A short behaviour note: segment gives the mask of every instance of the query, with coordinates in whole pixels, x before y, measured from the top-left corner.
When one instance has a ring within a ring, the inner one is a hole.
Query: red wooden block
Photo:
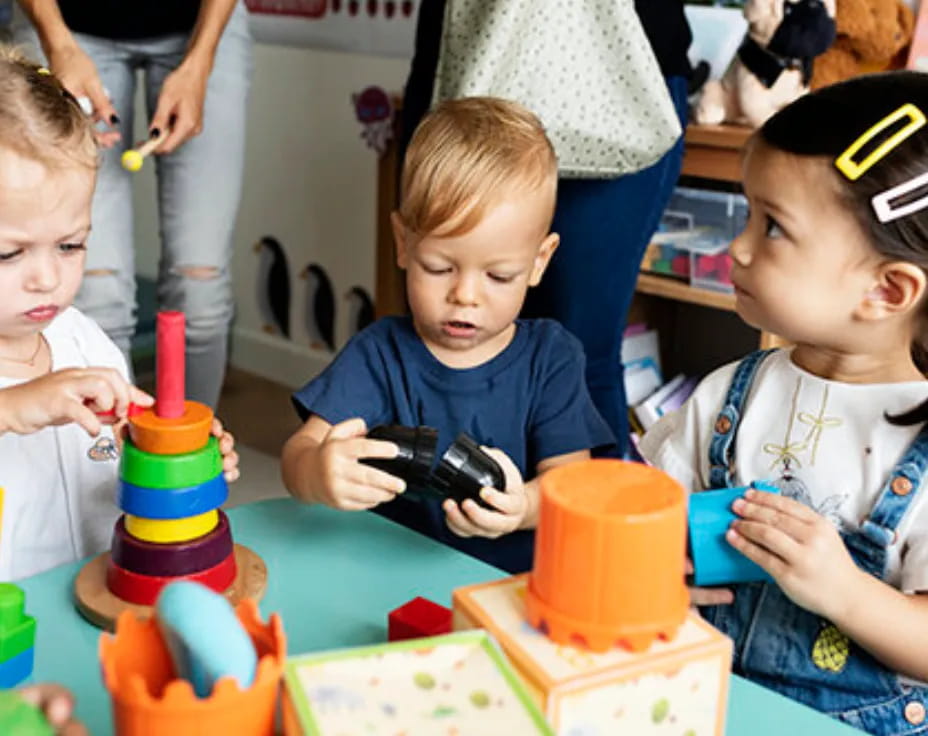
[[[417,597],[390,612],[388,618],[388,641],[395,641],[432,636],[449,633],[452,629],[452,610],[422,597]]]

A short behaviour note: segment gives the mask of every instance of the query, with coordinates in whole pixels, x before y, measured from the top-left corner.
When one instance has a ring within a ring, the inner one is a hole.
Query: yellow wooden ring
[[[128,533],[135,538],[145,541],[157,543],[173,543],[186,542],[202,536],[214,530],[218,523],[218,511],[214,509],[204,513],[194,516],[177,519],[152,519],[125,514],[125,526]]]

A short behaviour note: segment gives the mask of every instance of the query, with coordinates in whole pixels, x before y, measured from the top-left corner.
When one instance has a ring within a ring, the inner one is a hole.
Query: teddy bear
[[[757,127],[778,110],[808,91],[812,75],[813,59],[827,50],[835,38],[835,0],[747,0],[742,10],[748,23],[747,32],[733,60],[720,80],[708,80],[693,109],[693,120],[699,124],[744,123]]]
[[[867,72],[872,72],[905,65],[898,57],[912,39],[915,18],[913,11],[901,0],[836,0],[836,14],[837,38],[832,47],[816,60],[811,86],[815,89]]]

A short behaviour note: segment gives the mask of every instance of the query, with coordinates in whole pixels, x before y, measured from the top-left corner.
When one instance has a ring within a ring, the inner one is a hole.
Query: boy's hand
[[[796,500],[776,494],[751,489],[733,503],[732,508],[741,518],[733,523],[725,536],[730,544],[769,573],[792,601],[801,607],[831,620],[837,618],[846,607],[848,591],[855,590],[854,579],[862,573],[852,560],[836,528],[826,519]]]
[[[723,605],[731,604],[735,598],[732,590],[725,588],[709,588],[692,586],[688,586],[691,607],[700,606]],[[690,575],[694,570],[692,560],[687,557],[686,561],[685,574]]]
[[[29,434],[50,426],[64,425],[73,422],[79,424],[92,436],[98,435],[103,422],[97,413],[113,410],[118,421],[127,417],[130,402],[146,408],[154,404],[154,398],[128,383],[117,370],[109,368],[73,368],[53,372],[18,385],[0,390],[0,431]]]
[[[74,700],[70,692],[63,686],[50,683],[40,683],[40,684],[24,687],[19,690],[21,697],[41,710],[48,722],[59,736],[87,736],[88,732],[80,722],[73,718]]]
[[[223,471],[226,482],[235,482],[240,476],[240,471],[238,467],[239,459],[238,453],[234,451],[234,438],[232,434],[224,430],[223,426],[219,419],[214,417],[211,429],[211,434],[218,439],[219,447],[223,460]]]
[[[497,461],[504,472],[506,491],[485,487],[479,492],[482,500],[497,510],[486,509],[471,499],[466,499],[459,505],[452,499],[445,500],[442,505],[446,515],[446,522],[450,530],[461,537],[479,536],[495,538],[511,532],[520,528],[528,508],[528,501],[524,483],[518,468],[506,454],[497,448],[482,447],[483,450]]]
[[[317,501],[341,510],[365,510],[392,500],[405,490],[405,481],[382,470],[358,462],[363,458],[394,459],[400,450],[393,442],[366,438],[367,428],[363,418],[353,418],[332,426],[317,449],[318,466],[316,470],[318,477],[318,486],[323,491],[317,494]]]

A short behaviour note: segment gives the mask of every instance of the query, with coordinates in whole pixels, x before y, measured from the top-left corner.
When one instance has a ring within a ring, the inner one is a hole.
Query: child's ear
[[[559,235],[556,233],[550,233],[543,241],[535,257],[528,284],[531,287],[536,286],[540,281],[554,252],[559,244]]]
[[[398,212],[392,211],[390,217],[396,251],[396,260],[398,268],[405,270],[408,263],[408,251],[407,232]]]
[[[926,274],[921,268],[911,263],[902,261],[883,264],[877,272],[877,279],[865,294],[858,311],[861,318],[870,320],[883,318],[908,312],[920,304],[926,289]]]

